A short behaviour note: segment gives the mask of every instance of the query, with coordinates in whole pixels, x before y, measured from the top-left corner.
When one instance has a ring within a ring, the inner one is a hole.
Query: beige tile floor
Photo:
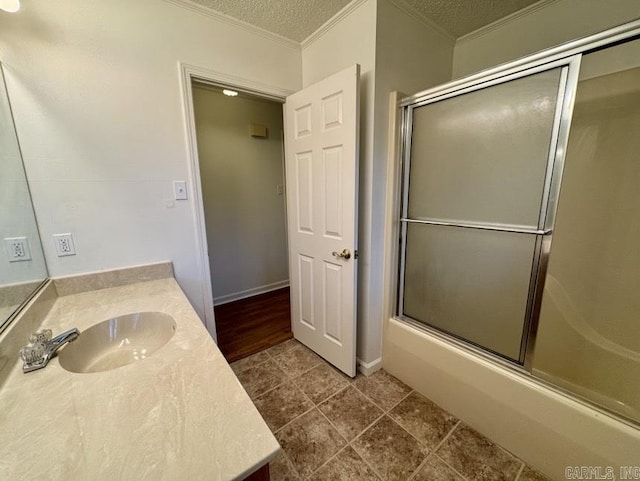
[[[369,377],[360,375],[353,380],[336,370],[313,352],[294,340],[290,340],[237,362],[231,366],[283,448],[282,454],[270,465],[272,481],[354,481],[369,480],[398,481],[402,480],[423,481],[542,481],[547,479],[532,470],[517,458],[384,371],[380,371]]]

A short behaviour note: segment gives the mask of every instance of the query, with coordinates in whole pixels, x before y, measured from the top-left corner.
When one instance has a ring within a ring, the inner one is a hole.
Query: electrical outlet
[[[58,257],[76,255],[76,253],[73,238],[71,233],[67,233],[63,234],[54,234],[53,236]]]
[[[13,238],[6,238],[4,239],[6,251],[8,258],[9,262],[28,261],[32,259],[31,255],[30,248],[27,237],[15,237]]]

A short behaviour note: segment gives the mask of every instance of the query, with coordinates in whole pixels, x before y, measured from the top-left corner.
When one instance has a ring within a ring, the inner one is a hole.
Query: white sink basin
[[[106,371],[136,362],[147,358],[167,343],[175,333],[176,327],[175,320],[170,315],[159,312],[141,312],[124,315],[101,322],[81,332],[78,339],[66,345],[58,354],[60,365],[68,371],[78,373],[88,373]]]

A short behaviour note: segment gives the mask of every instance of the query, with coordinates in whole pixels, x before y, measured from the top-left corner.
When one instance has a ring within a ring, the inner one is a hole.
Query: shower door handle
[[[548,235],[552,233],[553,229],[533,229],[515,225],[503,225],[481,224],[465,223],[453,221],[449,221],[422,219],[401,218],[400,221],[409,224],[421,224],[442,226],[457,227],[475,229],[502,232],[506,232],[537,235]]]

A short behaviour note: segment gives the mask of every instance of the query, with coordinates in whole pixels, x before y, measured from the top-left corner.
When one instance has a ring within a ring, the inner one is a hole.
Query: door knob
[[[335,251],[331,252],[333,253],[331,254],[337,258],[341,258],[346,260],[350,259],[351,255],[351,254],[350,250],[345,248],[342,252],[339,253]]]

